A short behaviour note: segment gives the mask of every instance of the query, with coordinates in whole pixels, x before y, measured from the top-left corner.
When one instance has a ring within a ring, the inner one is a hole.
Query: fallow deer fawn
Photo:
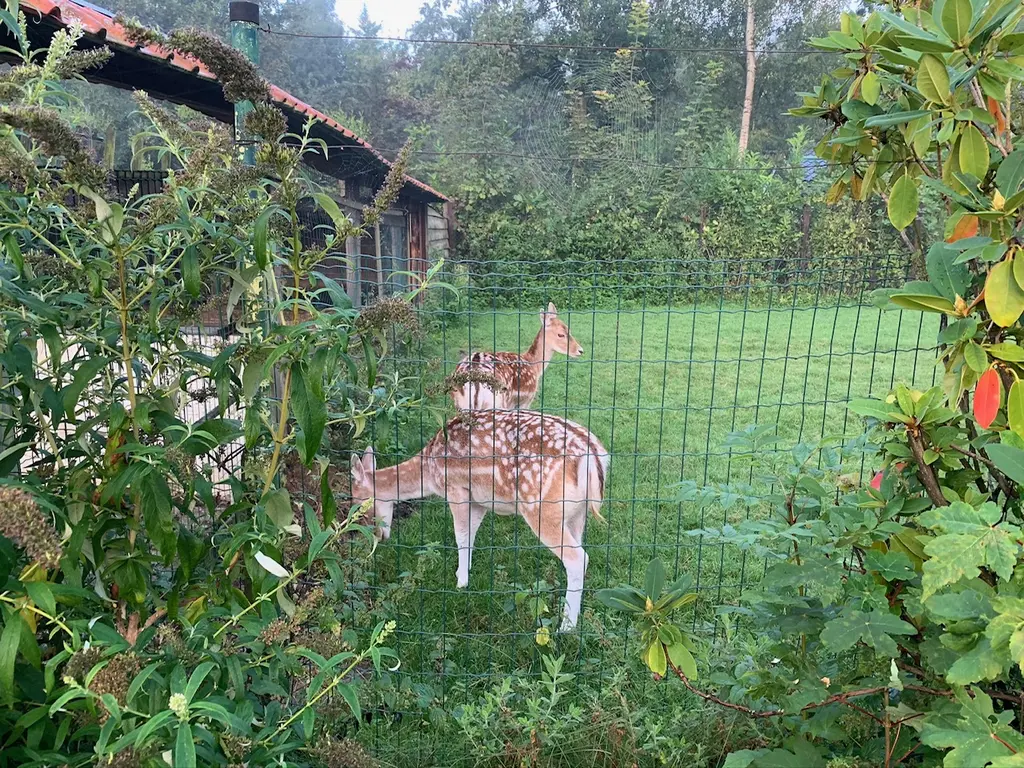
[[[583,347],[570,335],[568,327],[559,319],[554,303],[549,303],[546,310],[540,311],[541,328],[528,350],[523,354],[508,352],[479,352],[463,358],[456,368],[456,375],[461,372],[481,372],[495,379],[500,386],[499,390],[482,381],[468,381],[457,388],[452,394],[456,407],[460,410],[529,408],[537,393],[541,378],[555,351],[575,358],[583,355]]]
[[[433,437],[418,455],[398,465],[378,470],[371,448],[360,458],[353,457],[352,496],[357,505],[372,497],[379,538],[389,538],[395,502],[432,496],[445,497],[452,515],[458,551],[457,587],[467,587],[475,537],[488,508],[501,515],[520,514],[542,542],[561,560],[566,570],[567,588],[561,631],[571,631],[577,624],[588,557],[581,545],[588,510],[598,519],[611,458],[599,440],[584,427],[561,418],[536,412],[483,410],[462,412]]]

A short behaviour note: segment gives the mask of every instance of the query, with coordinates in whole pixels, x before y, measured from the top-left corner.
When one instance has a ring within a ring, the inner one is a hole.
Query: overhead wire
[[[448,45],[472,47],[523,48],[546,50],[570,50],[615,52],[623,50],[639,53],[654,52],[666,52],[704,54],[732,54],[805,55],[836,55],[836,51],[813,49],[749,48],[659,46],[607,45],[493,40],[458,40],[388,36],[372,36],[349,34],[329,34],[285,31],[276,29],[267,24],[260,27],[260,31],[271,35],[294,38],[327,40],[331,39],[370,42],[395,42],[409,44]]]

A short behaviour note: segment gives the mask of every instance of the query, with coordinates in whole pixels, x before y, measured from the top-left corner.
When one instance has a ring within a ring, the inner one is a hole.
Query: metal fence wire
[[[495,264],[484,260],[449,263],[446,278],[462,287],[458,298],[441,291],[422,307],[424,331],[389,362],[437,404],[447,402],[440,384],[467,353],[481,351],[525,352],[541,327],[540,313],[550,300],[585,354],[575,358],[554,354],[530,409],[572,421],[594,434],[611,455],[602,511],[606,523],[588,519],[582,544],[589,557],[577,632],[556,640],[568,671],[598,684],[637,655],[628,625],[607,613],[594,598],[595,590],[624,583],[638,584],[651,557],[660,557],[671,575],[691,574],[702,598],[691,619],[695,632],[715,633],[714,604],[737,601],[743,589],[755,587],[766,565],[729,544],[709,543],[697,531],[767,514],[757,504],[707,507],[679,499],[679,484],[750,483],[750,466],[735,462],[721,445],[727,434],[753,424],[776,424],[782,450],[827,435],[855,434],[860,426],[844,407],[851,397],[885,393],[908,370],[917,385],[931,385],[936,377],[931,348],[939,325],[918,314],[879,311],[868,299],[871,289],[902,285],[909,276],[905,254],[832,258],[827,271],[806,260],[719,258],[640,269],[611,262],[589,272],[563,260]],[[545,645],[558,628],[567,575],[561,564],[521,518],[485,515],[476,538],[467,588],[456,589],[458,551],[451,516],[440,499],[398,504],[390,538],[376,549],[368,583],[353,582],[350,597],[354,619],[397,618],[401,670],[388,678],[396,691],[381,704],[395,717],[423,718],[426,711],[455,712],[505,676],[539,676]],[[437,432],[439,424],[424,412],[373,436],[378,467],[391,467],[416,454]],[[403,751],[444,765],[445,745],[427,731],[415,729]],[[475,452],[473,461],[489,461],[487,447]]]
[[[721,446],[729,433],[751,425],[776,425],[781,450],[828,435],[856,434],[860,427],[844,405],[853,397],[887,393],[899,376],[920,387],[933,385],[936,321],[919,313],[883,312],[870,303],[871,290],[902,285],[909,277],[910,260],[901,253],[828,256],[828,268],[805,252],[768,259],[708,253],[648,264],[610,258],[604,261],[455,259],[446,264],[443,278],[459,291],[433,291],[418,308],[421,328],[408,342],[396,341],[383,369],[399,376],[430,405],[456,414],[443,382],[469,352],[525,352],[534,341],[549,301],[584,353],[576,358],[554,353],[529,409],[574,422],[593,434],[611,455],[601,509],[605,522],[588,519],[581,542],[589,558],[578,626],[573,634],[556,636],[566,589],[566,569],[520,517],[486,514],[477,532],[467,588],[456,588],[458,552],[451,514],[441,498],[401,502],[396,508],[390,539],[378,546],[369,565],[353,550],[345,625],[360,630],[394,617],[401,667],[367,690],[376,743],[428,765],[449,765],[466,756],[450,754],[442,730],[416,725],[454,714],[508,676],[533,679],[542,675],[541,655],[555,649],[566,656],[564,670],[599,687],[625,667],[637,665],[637,642],[627,623],[607,612],[593,596],[599,588],[640,583],[650,558],[659,557],[672,578],[689,573],[701,598],[692,610],[691,626],[699,635],[717,632],[714,605],[737,602],[743,590],[756,587],[766,563],[727,542],[710,541],[699,532],[767,514],[761,504],[705,505],[680,499],[679,484],[751,483],[751,470]],[[439,422],[429,409],[416,409],[372,427],[354,443],[375,445],[378,468],[392,467],[417,454],[438,432]],[[219,312],[196,323],[196,348],[214,349],[230,340],[232,329]],[[290,456],[283,465],[284,483],[316,505],[320,483]],[[344,433],[332,442],[330,482],[344,489],[348,483],[352,438]],[[218,469],[227,474],[243,471],[241,449],[219,456]],[[199,416],[215,405],[196,392],[189,407]],[[309,216],[309,237],[316,240],[326,222]],[[528,451],[521,447],[496,452],[498,461]],[[488,447],[473,453],[473,461],[490,462]],[[346,274],[341,263],[331,267],[339,280]]]

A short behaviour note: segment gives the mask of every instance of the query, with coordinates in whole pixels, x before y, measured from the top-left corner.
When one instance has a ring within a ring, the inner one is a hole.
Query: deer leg
[[[566,520],[566,525],[570,533],[575,540],[582,545],[587,512],[587,502],[566,501],[564,504]]]
[[[449,497],[449,507],[453,516],[454,532],[458,551],[457,588],[464,588],[468,586],[473,547],[476,535],[486,511],[485,507],[472,503],[467,499],[453,499]]]
[[[540,503],[520,504],[520,513],[543,544],[549,548],[562,562],[566,572],[566,592],[563,619],[559,632],[569,632],[575,628],[580,611],[584,579],[588,561],[588,557],[578,540],[563,521],[564,505],[562,501],[554,502],[545,501]]]

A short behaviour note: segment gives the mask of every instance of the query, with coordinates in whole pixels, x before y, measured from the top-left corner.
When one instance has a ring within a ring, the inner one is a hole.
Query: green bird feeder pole
[[[242,53],[254,64],[259,65],[259,42],[258,38],[259,18],[259,4],[250,0],[230,0],[229,11],[231,45]],[[244,142],[242,157],[244,164],[255,165],[255,148],[244,128],[244,120],[246,115],[253,110],[252,102],[245,101],[236,104],[234,108],[235,136],[236,142]]]

